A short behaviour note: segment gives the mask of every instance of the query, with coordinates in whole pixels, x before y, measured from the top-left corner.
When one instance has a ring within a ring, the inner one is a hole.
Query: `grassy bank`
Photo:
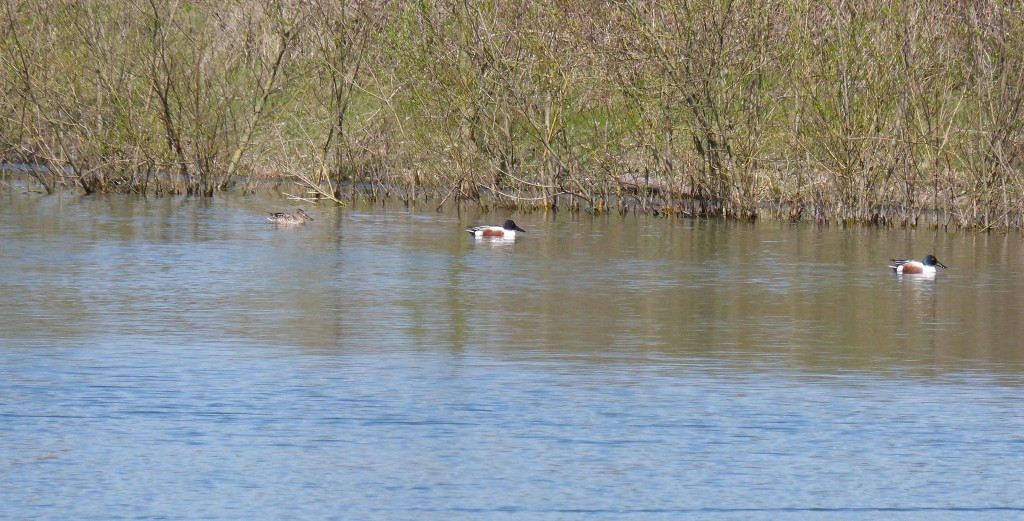
[[[351,197],[425,197],[525,209],[554,208],[596,212],[631,211],[743,219],[774,218],[840,223],[983,228],[1024,228],[1024,14],[1002,2],[816,2],[744,0],[580,2],[329,1],[130,2],[126,0],[79,2],[39,0],[5,3],[0,39],[0,156],[8,162],[41,166],[30,173],[44,191],[70,186],[85,192],[112,191],[209,196],[232,187],[252,190],[263,179],[299,181],[295,194],[343,201]]]

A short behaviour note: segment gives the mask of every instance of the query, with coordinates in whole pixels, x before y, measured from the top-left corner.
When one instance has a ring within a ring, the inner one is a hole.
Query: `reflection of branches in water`
[[[348,204],[335,197],[335,188],[332,182],[328,179],[326,188],[317,183],[307,174],[303,172],[296,172],[291,174],[300,181],[307,190],[306,195],[304,196],[289,194],[285,194],[289,199],[309,202],[314,203],[324,199],[331,201],[341,206]]]

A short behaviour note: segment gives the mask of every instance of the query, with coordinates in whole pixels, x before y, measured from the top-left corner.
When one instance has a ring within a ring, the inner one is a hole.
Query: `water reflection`
[[[388,207],[316,208],[314,222],[283,230],[266,222],[265,209],[281,203],[258,198],[29,197],[0,193],[0,294],[9,304],[0,320],[0,465],[9,470],[0,493],[0,518],[256,518],[465,519],[667,518],[865,518],[995,518],[1021,515],[1024,416],[1018,411],[1023,395],[1020,238],[765,224],[755,225],[616,216],[516,215],[527,234],[514,241],[474,239],[464,229],[480,216]],[[897,277],[885,266],[893,252],[934,251],[951,267],[933,278]]]
[[[70,203],[59,198],[26,199],[8,195],[3,216],[5,276],[2,290],[20,305],[3,319],[8,342],[41,343],[89,337],[97,332],[175,334],[222,341],[366,349],[385,337],[394,345],[446,345],[449,330],[482,347],[528,346],[562,352],[608,349],[658,350],[680,356],[793,357],[792,362],[818,361],[826,365],[806,367],[810,373],[833,370],[838,363],[860,370],[894,364],[912,370],[906,359],[941,360],[952,373],[973,368],[1019,373],[1024,365],[1012,339],[1022,336],[1020,276],[997,262],[1018,260],[999,251],[1021,247],[1003,238],[993,241],[990,258],[980,258],[977,237],[970,236],[970,257],[959,258],[962,244],[949,243],[942,255],[953,267],[933,278],[893,276],[885,266],[892,251],[934,250],[941,239],[925,234],[926,247],[915,245],[913,231],[828,230],[786,225],[749,225],[609,217],[546,219],[542,216],[523,216],[533,233],[515,240],[467,238],[462,231],[473,216],[317,209],[323,217],[302,227],[280,229],[266,225],[261,200],[198,201],[97,198]]]
[[[495,249],[506,249],[512,247],[516,241],[516,236],[506,237],[480,237],[473,237],[473,241],[480,247],[487,247]]]

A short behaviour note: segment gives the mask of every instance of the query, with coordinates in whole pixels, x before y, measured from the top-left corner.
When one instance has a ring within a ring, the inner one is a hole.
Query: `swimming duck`
[[[926,255],[922,261],[899,259],[891,259],[895,264],[890,266],[896,274],[916,274],[933,275],[937,272],[936,267],[946,268],[947,267],[936,259],[935,255]]]
[[[495,237],[514,238],[517,232],[526,233],[524,230],[516,225],[513,220],[510,219],[505,221],[502,226],[490,225],[475,226],[467,229],[468,232],[476,237]]]
[[[311,221],[315,220],[300,208],[298,208],[292,213],[269,213],[268,220],[275,223],[280,224],[294,225],[303,224],[306,220]]]

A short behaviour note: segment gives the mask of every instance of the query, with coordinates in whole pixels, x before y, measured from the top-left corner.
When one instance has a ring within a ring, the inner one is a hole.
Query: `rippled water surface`
[[[1024,243],[1019,236],[694,221],[630,216],[511,215],[529,232],[514,242],[472,239],[463,228],[508,217],[396,206],[304,207],[317,219],[303,227],[279,228],[265,220],[265,211],[291,211],[285,199],[231,196],[216,199],[38,196],[6,191],[0,200],[0,519],[523,519],[1019,519],[1024,517]],[[885,269],[890,257],[928,254],[951,266],[933,279],[894,276]]]

